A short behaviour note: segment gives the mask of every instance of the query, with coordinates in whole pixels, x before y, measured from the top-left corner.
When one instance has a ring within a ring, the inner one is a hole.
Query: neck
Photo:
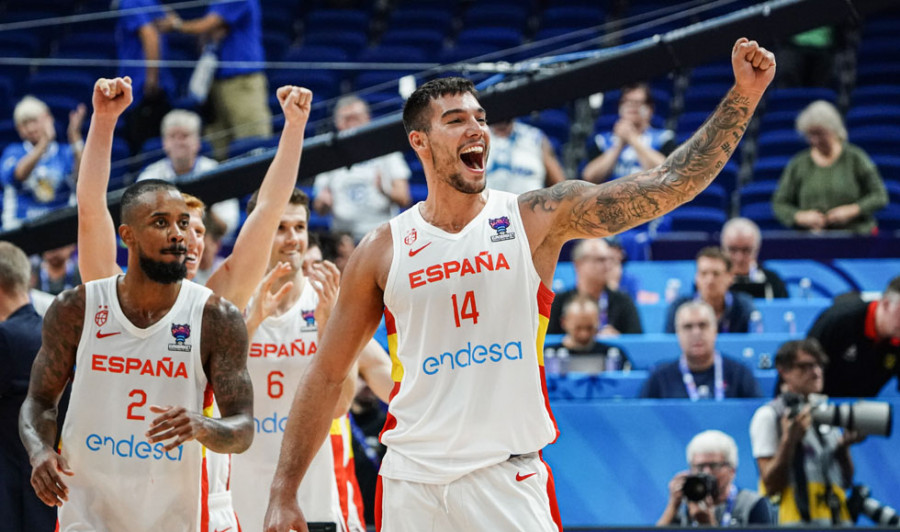
[[[590,342],[583,344],[579,343],[573,338],[567,334],[562,338],[561,344],[568,349],[579,349],[587,347],[590,345]]]
[[[701,358],[696,357],[692,358],[687,356],[685,357],[687,362],[688,369],[693,372],[704,371],[708,369],[713,365],[714,361],[714,355],[710,354],[709,356],[705,355]]]
[[[577,283],[576,281],[577,291],[581,294],[583,294],[596,300],[600,298],[605,286],[602,284],[593,284],[589,285],[586,283]]]
[[[21,292],[9,293],[2,290],[0,300],[0,322],[4,321],[16,311],[31,301],[27,292]]]
[[[430,191],[426,200],[420,208],[420,214],[426,222],[449,233],[458,233],[473,219],[480,213],[487,201],[487,192],[476,194],[466,194],[446,186],[439,190]]]
[[[177,159],[171,159],[171,163],[176,175],[181,175],[186,174],[192,171],[194,166],[194,159],[179,158]]]
[[[169,284],[161,284],[147,278],[140,269],[140,265],[130,265],[128,272],[117,281],[117,289],[120,306],[128,319],[137,327],[145,328],[155,323],[165,315],[174,304],[180,292],[182,285],[181,281]]]

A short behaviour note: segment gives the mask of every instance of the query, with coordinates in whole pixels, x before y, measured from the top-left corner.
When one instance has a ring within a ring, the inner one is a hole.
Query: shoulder
[[[48,309],[44,319],[45,323],[53,325],[64,325],[67,327],[61,331],[76,331],[79,335],[84,321],[86,302],[86,294],[84,285],[80,285],[75,288],[63,291],[56,297]]]
[[[199,172],[207,171],[215,168],[219,166],[218,161],[204,156],[199,156],[195,166],[195,170]]]
[[[140,181],[148,179],[167,179],[167,160],[165,158],[152,163],[145,168],[138,177],[136,181]]]
[[[243,322],[242,315],[235,305],[226,299],[215,294],[211,293],[205,302],[203,311],[204,323],[209,319],[225,322],[236,319]]]
[[[360,242],[351,256],[351,262],[355,263],[354,270],[366,275],[373,275],[380,287],[384,287],[393,257],[393,237],[390,222],[384,222],[366,235]]]
[[[823,323],[827,323],[833,326],[843,328],[855,326],[855,319],[865,318],[868,311],[869,303],[857,298],[849,298],[835,302],[831,307],[823,311],[814,324]]]

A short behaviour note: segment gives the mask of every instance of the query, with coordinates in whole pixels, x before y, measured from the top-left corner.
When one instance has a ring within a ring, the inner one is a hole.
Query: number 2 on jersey
[[[133,398],[138,397],[138,399],[133,402],[128,406],[127,413],[127,419],[138,420],[144,420],[145,416],[141,414],[134,414],[133,409],[141,407],[145,405],[147,401],[147,395],[142,389],[134,389],[129,392],[128,397]]]
[[[457,328],[461,327],[461,319],[471,319],[473,324],[477,324],[479,314],[477,308],[475,301],[474,291],[467,291],[464,296],[461,310],[458,303],[458,299],[456,294],[451,295],[455,322]]]

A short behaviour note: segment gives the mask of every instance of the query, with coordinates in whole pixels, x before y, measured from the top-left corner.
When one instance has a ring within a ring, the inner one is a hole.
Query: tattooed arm
[[[151,411],[160,415],[152,421],[150,429],[147,434],[151,442],[166,441],[165,450],[171,450],[190,440],[195,439],[215,453],[241,453],[249,447],[253,439],[252,392],[251,381],[246,366],[248,347],[247,333],[242,316],[235,306],[226,300],[214,295],[209,298],[204,309],[201,346],[205,372],[213,390],[221,414],[220,418],[205,417],[201,412],[191,412],[180,406],[150,406]]]
[[[19,424],[20,437],[28,454],[33,468],[31,482],[38,497],[49,506],[57,506],[67,499],[68,489],[60,474],[73,475],[65,460],[54,448],[57,432],[57,406],[59,399],[72,375],[76,353],[83,327],[85,303],[83,285],[75,289],[62,292],[49,308],[43,322],[42,335],[42,346],[33,363],[28,393],[20,411]]]
[[[756,107],[775,72],[774,56],[755,42],[742,38],[735,43],[732,53],[735,84],[712,115],[688,141],[676,150],[660,166],[600,185],[572,181],[521,195],[519,201],[526,229],[539,272],[545,281],[551,277],[560,248],[564,242],[576,238],[601,237],[617,233],[663,215],[693,198],[713,180],[736,148]]]

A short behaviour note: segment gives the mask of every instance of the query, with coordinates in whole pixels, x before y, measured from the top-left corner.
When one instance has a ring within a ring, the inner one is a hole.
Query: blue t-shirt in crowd
[[[645,382],[640,393],[640,398],[657,398],[661,399],[690,398],[679,365],[679,359],[675,361],[661,364],[653,371]],[[725,398],[751,398],[762,397],[761,391],[751,369],[740,362],[722,355],[722,373]],[[701,400],[715,398],[715,370],[713,365],[706,370],[699,372],[691,372]]]
[[[243,61],[261,63],[265,61],[265,56],[262,44],[261,9],[258,0],[247,0],[242,2],[216,3],[211,5],[208,12],[218,14],[228,26],[228,36],[219,44],[218,59],[223,62]],[[263,67],[230,67],[220,65],[216,71],[216,78],[220,80],[261,71]]]
[[[3,216],[3,225],[5,229],[12,229],[25,219],[42,215],[68,204],[75,185],[71,179],[74,168],[74,158],[72,148],[67,144],[52,142],[29,176],[21,182],[15,178],[15,169],[20,160],[34,148],[30,141],[9,144],[0,156],[0,181],[4,189]]]
[[[670,130],[648,127],[641,135],[642,142],[649,147],[666,155],[674,147],[675,133]],[[609,180],[620,178],[642,170],[637,153],[629,144],[622,151],[617,161]],[[615,136],[612,131],[595,135],[594,140],[597,149],[601,153],[611,148],[615,141]]]
[[[138,8],[138,12],[127,12],[119,17],[115,30],[118,58],[123,61],[130,60],[141,61],[145,59],[144,51],[138,32],[144,26],[165,17],[165,13],[157,0],[119,0],[119,11],[134,9]],[[119,76],[131,76],[135,102],[139,101],[143,95],[143,90],[146,77],[146,68],[141,66],[122,64],[119,69]],[[159,88],[171,99],[175,97],[176,87],[174,78],[167,67],[159,67]],[[168,54],[166,33],[159,33],[160,58],[164,60],[170,59]]]

